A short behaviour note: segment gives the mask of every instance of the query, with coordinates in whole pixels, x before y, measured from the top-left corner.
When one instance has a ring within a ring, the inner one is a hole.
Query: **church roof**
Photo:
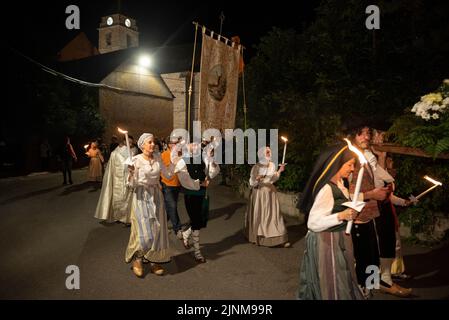
[[[97,55],[73,61],[61,62],[58,65],[58,70],[72,77],[82,80],[95,83],[99,83],[126,61],[134,59],[138,59],[139,55],[144,54],[151,55],[154,66],[150,69],[156,73],[161,74],[190,71],[192,66],[193,43],[190,45],[182,45],[166,47],[148,48],[130,48]],[[195,72],[199,71],[200,59],[200,50],[196,50],[195,68],[194,69]]]
[[[163,80],[160,76],[162,74],[191,71],[192,64],[193,44],[189,45],[182,45],[151,48],[138,47],[125,49],[97,55],[82,59],[58,63],[56,69],[61,72],[71,77],[81,80],[93,83],[100,83],[105,80],[112,72],[122,70],[124,65],[128,64],[132,64],[137,61],[140,55],[145,54],[151,56],[154,65],[150,68],[150,72],[157,75],[158,79],[153,82],[153,85],[148,86],[145,93],[155,96],[170,99],[174,97]],[[200,51],[197,47],[194,72],[198,72],[200,64]]]

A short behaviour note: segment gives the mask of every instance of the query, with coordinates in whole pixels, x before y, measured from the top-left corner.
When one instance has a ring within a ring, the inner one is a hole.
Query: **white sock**
[[[380,258],[381,266],[381,280],[385,282],[391,286],[393,283],[391,276],[391,267],[394,260],[393,258]]]
[[[201,258],[202,256],[200,249],[199,237],[200,231],[201,230],[195,230],[192,232],[192,236],[194,251],[194,253],[197,258]]]
[[[190,237],[192,233],[192,230],[190,226],[187,230],[183,231],[182,232],[182,236],[184,241],[187,242]]]

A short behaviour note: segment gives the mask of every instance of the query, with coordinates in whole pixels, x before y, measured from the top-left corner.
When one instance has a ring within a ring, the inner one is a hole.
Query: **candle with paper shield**
[[[358,173],[355,190],[354,192],[352,201],[343,203],[343,205],[353,209],[359,212],[362,210],[366,203],[362,201],[358,201],[362,179],[364,174],[364,166],[367,162],[367,161],[362,152],[352,145],[348,139],[344,139],[347,143],[350,150],[357,154],[360,165],[360,169]],[[351,232],[353,220],[348,221],[345,233],[349,235]]]
[[[281,164],[284,164],[285,163],[286,149],[288,139],[286,137],[282,136],[281,137],[281,138],[284,142],[283,156]]]

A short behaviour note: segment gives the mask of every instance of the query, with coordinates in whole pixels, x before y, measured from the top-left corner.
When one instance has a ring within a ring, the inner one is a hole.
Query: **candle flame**
[[[123,134],[129,133],[127,132],[129,131],[123,130],[122,129],[118,127],[118,131]]]
[[[359,160],[362,165],[367,163],[367,161],[363,154],[360,150],[353,146],[351,142],[347,139],[345,138],[344,140],[347,142],[348,146],[349,149],[353,152],[357,154]]]
[[[87,144],[83,146],[85,147],[84,148],[86,149],[90,146]]]
[[[288,140],[286,137],[282,136],[281,135],[281,139],[285,142],[289,141]]]
[[[424,175],[424,179],[425,179],[429,181],[435,185],[443,186],[442,185],[442,183],[433,179],[426,175],[425,177]]]

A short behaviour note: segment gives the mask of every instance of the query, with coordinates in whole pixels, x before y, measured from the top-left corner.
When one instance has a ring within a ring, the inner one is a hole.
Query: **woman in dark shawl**
[[[353,171],[357,156],[345,145],[331,147],[325,150],[319,157],[304,191],[299,207],[308,216],[307,225],[309,230],[306,236],[306,244],[300,272],[298,299],[317,300],[364,299],[362,293],[358,286],[354,266],[354,261],[351,236],[345,235],[345,228],[348,220],[354,219],[357,213],[353,209],[343,206],[343,202],[348,202],[350,198],[348,190],[344,185],[344,181]]]

